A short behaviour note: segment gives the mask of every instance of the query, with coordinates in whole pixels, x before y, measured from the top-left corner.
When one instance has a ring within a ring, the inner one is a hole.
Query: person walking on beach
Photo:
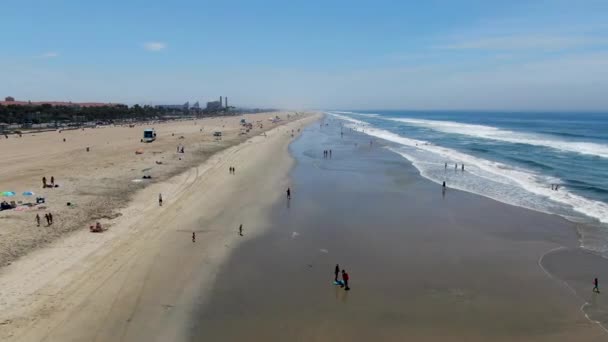
[[[594,278],[594,285],[593,292],[598,293],[600,293],[599,289],[599,285],[598,278]]]
[[[348,285],[349,277],[348,273],[343,269],[342,270],[342,275],[343,285],[340,287],[344,287],[345,291],[349,291],[350,289]]]
[[[162,206],[163,201],[162,196],[162,195],[163,194],[159,193],[159,199],[158,197],[159,205],[160,206]]]
[[[195,232],[192,232],[192,242],[194,243],[196,240],[196,236]]]
[[[335,280],[336,284],[338,282],[338,278],[340,271],[339,264],[336,264],[334,272],[335,276]]]
[[[291,197],[291,192],[289,186],[286,192],[287,194],[287,199],[289,200]]]
[[[329,153],[329,157],[331,160],[332,156],[332,151],[330,148]]]
[[[50,224],[50,222],[49,217],[47,212],[45,215],[45,219],[47,222],[47,226],[51,225]]]
[[[37,227],[41,226],[40,225],[40,218],[39,214],[36,214],[36,219]]]
[[[49,225],[52,225],[53,223],[53,218],[52,213],[48,213],[48,217]]]
[[[51,176],[50,183],[51,181],[51,187],[54,187],[55,182],[54,181],[54,176]]]
[[[43,176],[42,178],[43,188],[46,188],[47,186],[47,182],[46,177]]]
[[[239,229],[239,235],[242,236],[243,236],[243,226],[244,225],[240,224]]]

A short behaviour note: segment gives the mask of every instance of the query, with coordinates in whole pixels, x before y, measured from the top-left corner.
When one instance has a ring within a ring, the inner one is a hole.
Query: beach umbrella
[[[34,194],[34,193],[30,191],[26,191],[21,194],[24,196],[33,196]]]
[[[2,196],[7,197],[11,197],[16,195],[15,192],[9,191],[4,191],[6,192],[2,192]]]

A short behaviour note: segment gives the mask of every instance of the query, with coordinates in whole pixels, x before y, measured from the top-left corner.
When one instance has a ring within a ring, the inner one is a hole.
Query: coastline
[[[607,305],[590,290],[594,274],[608,272],[604,259],[579,248],[575,224],[560,217],[506,204],[477,195],[449,188],[443,197],[441,187],[422,177],[408,161],[382,147],[368,148],[366,137],[357,133],[339,139],[339,130],[331,126],[329,135],[319,133],[319,128],[310,126],[291,148],[297,163],[291,175],[295,190],[289,208],[283,202],[274,206],[272,228],[263,235],[244,244],[233,253],[217,278],[211,302],[200,307],[193,319],[190,341],[206,338],[217,340],[276,340],[287,335],[309,340],[347,341],[376,339],[401,341],[410,338],[427,341],[452,340],[483,341],[489,340],[582,341],[606,340],[606,331],[599,321]],[[338,262],[351,273],[351,291],[347,293],[331,285],[333,267]],[[333,148],[334,160],[323,159],[319,153],[325,148]],[[577,295],[573,296],[570,283],[577,280]],[[579,253],[577,259],[560,253]]]
[[[284,192],[285,176],[292,162],[286,150],[287,143],[292,139],[290,129],[295,130],[316,119],[315,114],[280,124],[267,132],[267,137],[257,134],[243,142],[214,154],[203,163],[165,181],[156,182],[135,193],[133,200],[107,232],[97,234],[81,231],[59,240],[18,260],[1,271],[0,282],[5,290],[0,305],[3,305],[0,333],[3,338],[19,340],[80,340],[100,339],[147,340],[158,337],[161,330],[165,337],[179,338],[183,319],[201,296],[192,289],[213,279],[218,266],[236,245],[264,230],[263,209]],[[239,239],[236,234],[237,220],[245,220],[246,237]],[[159,211],[156,201],[158,192],[163,193],[165,202]],[[227,172],[229,164],[237,167],[236,175],[230,176]],[[192,231],[197,232],[197,242],[193,245],[189,238]],[[261,191],[266,195],[262,200],[256,198]],[[147,301],[157,302],[152,309]],[[268,192],[271,185],[278,193]],[[248,208],[246,201],[257,203]],[[205,266],[205,272],[198,272],[201,265]]]

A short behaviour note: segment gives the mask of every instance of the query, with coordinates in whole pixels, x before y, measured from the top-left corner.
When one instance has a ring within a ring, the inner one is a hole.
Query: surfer
[[[595,278],[594,281],[594,285],[593,292],[598,293],[600,293],[599,289],[599,285],[598,278]]]
[[[335,282],[338,282],[338,276],[340,272],[339,264],[336,264],[334,272],[335,274]]]
[[[446,187],[446,183],[444,180],[442,185],[443,189],[447,188]]]
[[[463,173],[464,171],[464,164],[461,164],[461,169]]]

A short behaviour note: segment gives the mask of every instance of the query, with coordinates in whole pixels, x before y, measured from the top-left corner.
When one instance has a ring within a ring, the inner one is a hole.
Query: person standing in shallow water
[[[291,192],[289,187],[286,192],[287,194],[287,199],[289,200],[291,197]]]
[[[348,285],[349,277],[348,273],[343,269],[342,272],[342,277],[343,283],[342,287],[344,287],[345,291],[349,291],[350,289]]]
[[[335,282],[338,282],[338,278],[340,271],[339,264],[336,264],[334,272],[335,274]]]
[[[598,278],[594,278],[594,285],[593,292],[598,293],[600,293],[599,288],[599,283]]]

